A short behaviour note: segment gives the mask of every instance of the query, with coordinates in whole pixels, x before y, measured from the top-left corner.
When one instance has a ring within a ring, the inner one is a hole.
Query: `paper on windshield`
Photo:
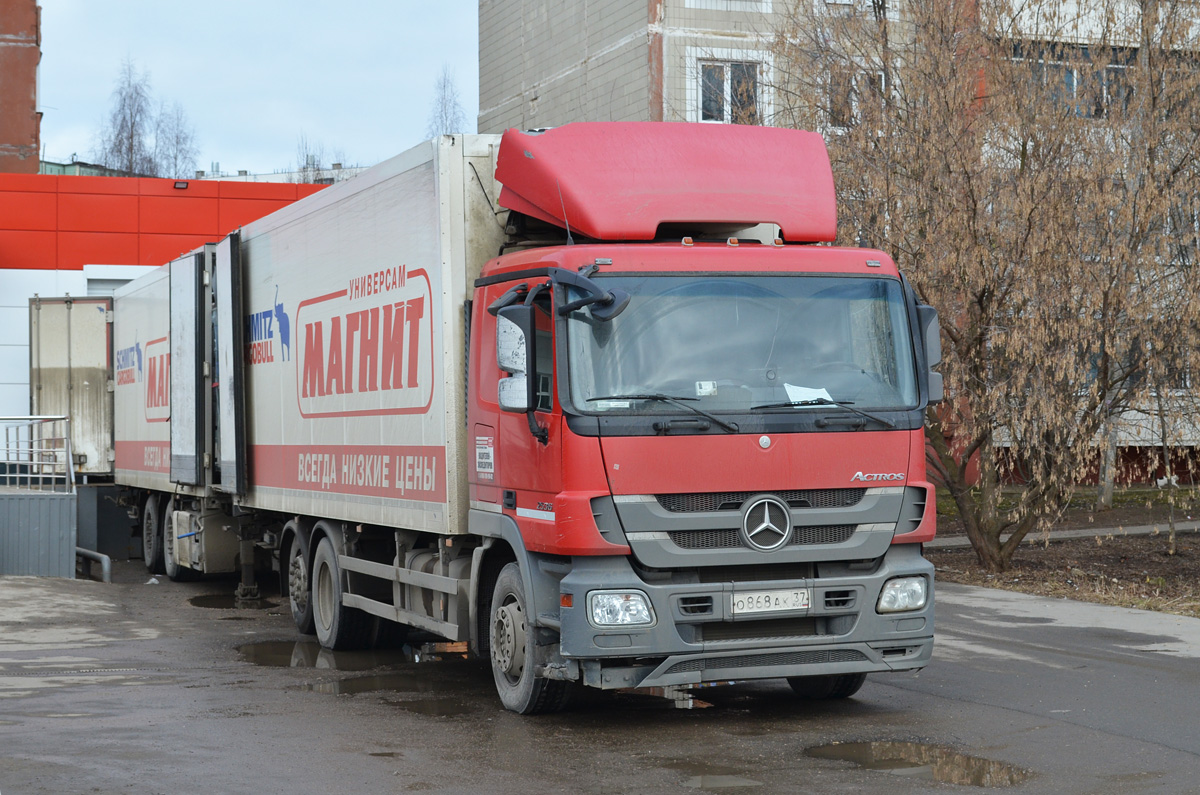
[[[805,401],[822,400],[832,400],[831,396],[825,388],[810,388],[801,386],[797,386],[785,383],[784,386],[790,401],[794,403],[800,403]]]

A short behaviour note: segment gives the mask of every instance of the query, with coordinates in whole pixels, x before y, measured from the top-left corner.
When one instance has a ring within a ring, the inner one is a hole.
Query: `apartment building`
[[[668,121],[770,123],[773,116],[771,38],[778,0],[577,0],[567,3],[544,0],[479,0],[480,107],[478,131],[490,134],[514,127],[528,129],[560,125],[572,121]]]

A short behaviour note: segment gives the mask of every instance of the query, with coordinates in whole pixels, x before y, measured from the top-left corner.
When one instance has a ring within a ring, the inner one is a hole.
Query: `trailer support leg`
[[[255,551],[255,538],[243,527],[240,540],[241,582],[235,592],[237,602],[259,600],[259,589],[255,579],[254,569]]]

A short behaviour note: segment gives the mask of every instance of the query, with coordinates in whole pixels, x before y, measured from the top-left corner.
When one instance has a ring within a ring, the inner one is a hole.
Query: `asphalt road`
[[[228,605],[229,582],[148,585],[138,564],[120,564],[116,584],[0,577],[0,794],[112,792],[130,793],[489,792],[499,793],[840,792],[885,793],[979,791],[937,779],[1008,784],[1019,793],[1200,792],[1200,620],[954,586],[940,586],[935,661],[921,673],[871,677],[855,699],[837,703],[802,703],[779,681],[700,691],[712,707],[680,711],[658,697],[603,694],[587,698],[566,714],[522,719],[499,708],[486,667],[448,653],[413,660],[413,650],[352,654],[323,652],[296,634],[280,606],[237,611]]]

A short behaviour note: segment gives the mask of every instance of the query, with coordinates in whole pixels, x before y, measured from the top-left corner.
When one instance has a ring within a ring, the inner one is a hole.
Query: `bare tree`
[[[337,171],[333,166],[346,162],[342,150],[336,150],[327,155],[324,143],[310,141],[305,133],[301,133],[297,140],[297,164],[292,173],[292,181],[299,183],[322,184],[330,184],[337,180]]]
[[[181,105],[177,101],[168,107],[164,102],[157,115],[154,140],[155,146],[154,158],[157,168],[157,176],[176,179],[188,177],[194,172],[198,152],[195,142],[195,133]]]
[[[99,134],[93,155],[99,164],[131,174],[153,176],[156,171],[152,139],[155,123],[149,75],[138,70],[131,60],[125,60],[122,65],[112,97],[112,106]]]
[[[1200,72],[1191,6],[1164,0],[1102,0],[1085,8],[1052,0],[949,0],[937,3],[873,1],[851,6],[793,0],[776,37],[776,123],[825,130],[843,199],[838,234],[849,243],[876,245],[893,253],[923,298],[939,308],[945,345],[946,404],[928,413],[927,433],[930,469],[948,488],[983,566],[1002,571],[1029,532],[1048,527],[1111,442],[1101,429],[1131,412],[1153,409],[1152,374],[1189,368],[1200,346],[1200,297],[1192,243],[1181,247],[1170,214],[1200,187]]]
[[[156,112],[149,73],[138,71],[133,61],[125,60],[122,65],[112,97],[112,107],[97,136],[93,156],[97,163],[132,175],[178,177],[188,176],[194,169],[197,152],[194,132],[181,105],[175,102],[169,107],[164,103]]]
[[[460,103],[458,91],[449,65],[443,65],[442,71],[435,84],[435,94],[427,125],[426,136],[432,138],[440,135],[466,132],[465,113]]]

